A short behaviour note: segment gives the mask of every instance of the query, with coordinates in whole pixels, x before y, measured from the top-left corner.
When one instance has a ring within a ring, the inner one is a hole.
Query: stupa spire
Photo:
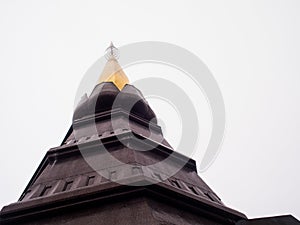
[[[114,46],[112,41],[110,45],[106,50],[105,59],[106,57],[107,61],[99,78],[98,83],[106,82],[110,82],[114,83],[116,87],[120,90],[122,90],[125,85],[129,83],[129,79],[128,78],[122,69],[117,60],[119,57],[119,50]]]

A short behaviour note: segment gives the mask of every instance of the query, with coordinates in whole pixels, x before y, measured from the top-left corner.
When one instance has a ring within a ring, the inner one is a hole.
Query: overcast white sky
[[[101,55],[111,40],[120,46],[134,42],[149,40],[169,42],[185,48],[199,56],[212,72],[222,91],[226,107],[227,129],[222,149],[215,163],[205,172],[199,174],[222,199],[226,205],[245,213],[249,218],[285,214],[292,214],[300,219],[299,191],[300,181],[299,176],[300,166],[299,162],[300,94],[299,84],[300,78],[300,0],[215,1],[190,1],[85,1],[31,1],[1,0],[0,5],[0,97],[1,101],[0,121],[1,125],[0,206],[16,201],[21,194],[47,150],[60,144],[71,123],[74,99],[78,85],[85,72]],[[150,67],[128,68],[127,75],[133,81],[139,73],[150,74]],[[153,101],[153,107],[158,117],[163,117],[167,110]],[[202,129],[204,144],[209,135],[210,129],[206,122]],[[166,132],[172,144],[172,128],[166,120]],[[205,98],[199,97],[199,105],[203,104]],[[199,120],[208,121],[206,113]],[[194,158],[199,162],[197,154]],[[203,105],[203,112],[207,111]]]

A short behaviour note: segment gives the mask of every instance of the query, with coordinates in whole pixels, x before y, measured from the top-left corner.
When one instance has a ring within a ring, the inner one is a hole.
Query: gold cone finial
[[[114,83],[116,87],[120,90],[122,90],[125,85],[129,83],[129,79],[128,78],[122,69],[117,60],[119,57],[119,53],[118,49],[114,46],[112,41],[110,45],[106,50],[105,59],[106,57],[107,61],[99,78],[98,83],[106,82],[110,82]]]

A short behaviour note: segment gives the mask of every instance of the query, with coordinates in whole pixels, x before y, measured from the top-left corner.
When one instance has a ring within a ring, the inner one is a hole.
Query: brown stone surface
[[[246,216],[239,212],[225,206],[221,200],[197,174],[195,161],[174,151],[164,138],[161,129],[156,123],[156,118],[154,113],[139,91],[131,85],[127,85],[120,91],[111,83],[103,83],[96,86],[90,97],[84,98],[75,110],[73,124],[63,141],[62,145],[51,149],[47,153],[18,201],[3,208],[0,214],[1,225],[13,225],[17,224],[28,225],[56,225],[60,224],[71,225],[94,224],[115,225],[119,224],[126,225],[143,224],[168,225],[207,224],[211,225],[228,224],[234,224],[241,220],[246,220]],[[120,94],[122,100],[116,109],[111,110],[112,102]],[[162,167],[150,166],[162,161],[167,157],[171,157],[170,161]],[[181,168],[178,172],[168,176],[167,169]],[[96,166],[90,166],[87,161],[96,161]],[[136,102],[133,109],[127,108],[132,102]],[[150,146],[149,150],[145,151],[136,150],[136,148],[145,149]],[[156,184],[139,186],[143,184],[150,184],[153,180]],[[105,156],[114,156],[118,161],[112,159]],[[101,146],[107,147],[105,152]],[[112,126],[113,121],[117,126]]]

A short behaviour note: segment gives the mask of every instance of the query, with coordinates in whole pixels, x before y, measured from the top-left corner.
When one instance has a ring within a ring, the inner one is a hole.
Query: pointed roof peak
[[[114,59],[118,59],[119,57],[119,52],[118,48],[115,47],[112,41],[111,42],[109,46],[105,51],[105,58],[108,60]]]
[[[106,50],[105,57],[107,61],[99,78],[98,83],[107,82],[111,82],[120,90],[122,90],[125,85],[129,83],[129,79],[128,78],[119,64],[117,60],[119,57],[119,52],[118,48],[115,47],[112,42],[111,42],[109,47]]]

